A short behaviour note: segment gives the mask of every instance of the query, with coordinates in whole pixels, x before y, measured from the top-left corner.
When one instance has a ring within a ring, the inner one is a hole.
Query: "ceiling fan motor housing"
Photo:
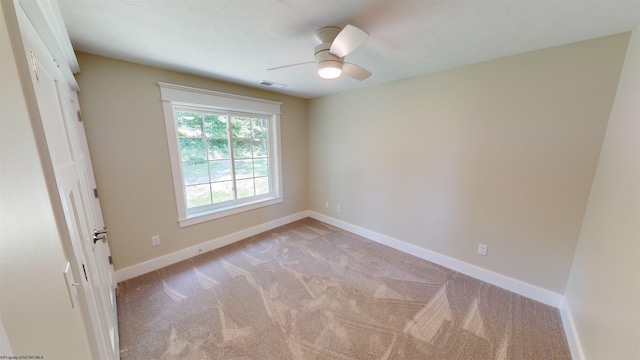
[[[314,37],[320,44],[314,48],[316,63],[319,69],[323,67],[331,67],[341,69],[344,59],[330,53],[330,49],[333,42],[342,29],[338,27],[324,27],[318,30],[317,30]]]
[[[335,62],[341,64],[344,62],[344,59],[330,53],[331,43],[324,43],[315,47],[315,55],[316,63],[319,64],[323,62]]]
[[[324,27],[316,31],[314,36],[317,41],[321,44],[328,43],[332,43],[335,39],[342,29],[338,27]]]

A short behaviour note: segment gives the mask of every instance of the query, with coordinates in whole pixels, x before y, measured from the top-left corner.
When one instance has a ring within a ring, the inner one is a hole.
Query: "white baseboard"
[[[309,211],[303,211],[285,217],[274,220],[234,233],[194,246],[131,266],[117,271],[115,273],[116,282],[121,282],[135,277],[173,264],[212,250],[225,246],[244,239],[292,222],[309,217]]]
[[[310,217],[364,237],[371,240],[440,265],[516,293],[552,306],[559,308],[562,302],[562,295],[490,271],[402,241],[325,215],[312,211],[303,211],[231,234],[138,264],[119,270],[115,272],[116,281],[121,282],[132,278],[190,258],[205,252],[219,248],[258,234],[306,217]]]
[[[129,267],[119,270],[115,272],[116,281],[121,282],[193,257],[205,252],[213,250],[292,222],[310,217],[382,244],[475,278],[559,309],[572,357],[576,360],[584,360],[584,355],[576,330],[575,324],[565,299],[562,295],[523,282],[420,247],[325,215],[312,211],[304,211],[265,223],[160,257]]]
[[[404,252],[486,282],[554,307],[558,308],[561,316],[565,333],[573,360],[581,360],[585,359],[574,321],[565,299],[562,295],[490,271],[443,255],[394,238],[365,229],[351,224],[310,210],[309,216],[315,219],[326,223]]]
[[[423,248],[358,226],[309,210],[309,216],[315,219],[337,227],[398,250],[432,262],[461,273],[478,279],[518,294],[557,308],[561,305],[562,295],[523,282],[464,262]]]
[[[562,320],[565,333],[569,346],[571,354],[573,360],[585,360],[584,354],[582,348],[581,343],[579,339],[576,326],[568,304],[565,297],[562,297],[559,309]]]

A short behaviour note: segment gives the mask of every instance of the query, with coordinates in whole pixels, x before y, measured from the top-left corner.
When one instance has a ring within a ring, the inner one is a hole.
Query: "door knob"
[[[99,240],[102,240],[105,244],[107,241],[107,233],[108,229],[106,226],[102,228],[104,229],[102,230],[100,230],[94,229],[93,236],[93,240],[95,245]]]
[[[103,230],[100,230],[94,229],[94,236],[96,236],[102,234],[106,234],[108,230],[108,227],[104,226],[106,227],[103,227]]]

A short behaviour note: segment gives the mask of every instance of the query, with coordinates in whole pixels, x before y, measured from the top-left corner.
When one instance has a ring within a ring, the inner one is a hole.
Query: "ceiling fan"
[[[276,70],[296,66],[311,64],[317,64],[317,69],[319,76],[325,79],[334,79],[339,77],[343,73],[348,76],[360,81],[364,80],[370,76],[371,72],[357,65],[344,61],[344,57],[360,46],[367,39],[368,34],[362,30],[352,25],[348,25],[343,29],[336,27],[324,27],[316,31],[314,38],[321,44],[315,47],[315,62],[309,62],[294,64],[271,68],[266,70]]]

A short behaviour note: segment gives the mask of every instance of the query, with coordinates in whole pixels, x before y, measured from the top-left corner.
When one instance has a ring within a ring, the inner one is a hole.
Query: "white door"
[[[75,260],[81,272],[78,284],[86,302],[86,310],[89,314],[93,336],[92,342],[96,347],[101,359],[119,359],[119,348],[115,294],[115,284],[106,234],[95,234],[96,229],[102,233],[103,222],[99,204],[93,193],[95,183],[83,126],[77,115],[79,108],[76,94],[65,80],[52,57],[25,15],[18,9],[18,17],[26,53],[26,59],[31,69],[31,76],[54,173]]]
[[[106,324],[111,350],[115,354],[119,354],[119,341],[117,335],[117,317],[115,291],[116,285],[109,246],[106,228],[103,220],[85,133],[76,92],[67,87],[62,88],[58,82],[58,94],[64,114],[63,115],[75,156],[75,165],[77,170],[80,193],[83,199],[82,204],[85,209],[85,219],[86,227],[84,237],[85,254],[90,255],[90,274],[100,278],[93,282],[94,291],[98,296],[100,306],[104,307],[104,312],[106,316]]]

